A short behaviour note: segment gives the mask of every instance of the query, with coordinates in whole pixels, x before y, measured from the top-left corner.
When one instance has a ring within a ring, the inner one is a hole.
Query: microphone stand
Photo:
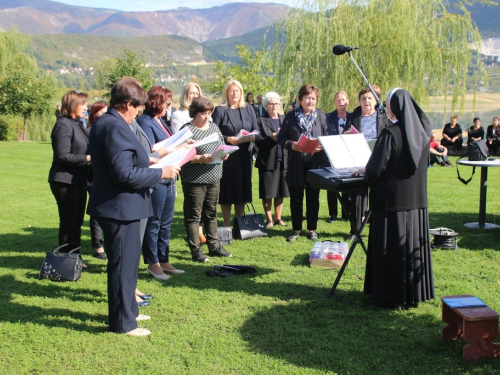
[[[385,112],[384,106],[383,106],[379,97],[375,91],[359,66],[354,58],[351,53],[351,51],[348,51],[347,53],[355,65],[359,72],[360,73],[370,89],[376,99],[378,103],[379,110],[380,114]]]

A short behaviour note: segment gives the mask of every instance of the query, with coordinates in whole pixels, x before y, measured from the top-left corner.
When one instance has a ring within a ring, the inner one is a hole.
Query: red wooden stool
[[[495,311],[487,306],[483,307],[450,308],[443,300],[445,298],[454,298],[473,297],[472,295],[443,296],[442,299],[442,321],[448,324],[441,331],[441,340],[463,338],[467,343],[463,348],[463,359],[468,360],[483,358],[492,358],[498,356],[498,345],[491,342],[498,337],[498,326],[499,314]]]

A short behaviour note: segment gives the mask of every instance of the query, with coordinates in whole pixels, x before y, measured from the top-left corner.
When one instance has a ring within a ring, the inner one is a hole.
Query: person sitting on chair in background
[[[447,155],[448,153],[448,149],[435,140],[435,133],[432,131],[430,141],[430,166],[436,163],[440,165],[440,166],[449,167],[453,166],[449,160]]]
[[[487,127],[487,132],[486,134],[487,142],[486,142],[491,155],[497,155],[499,146],[500,146],[500,131],[499,122],[500,122],[499,118],[495,116],[494,118],[493,116],[492,124]]]
[[[450,118],[450,123],[445,124],[442,133],[441,145],[445,146],[448,148],[453,147],[459,154],[461,157],[463,139],[462,136],[462,129],[458,122],[458,116],[455,115]]]
[[[473,125],[469,128],[467,144],[469,144],[472,142],[484,139],[485,133],[483,127],[481,126],[481,122],[480,118],[476,117],[473,121]]]

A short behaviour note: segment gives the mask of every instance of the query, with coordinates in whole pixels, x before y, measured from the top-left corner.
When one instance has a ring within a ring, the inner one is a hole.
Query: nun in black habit
[[[426,115],[407,91],[399,88],[390,90],[386,100],[388,116],[393,123],[383,130],[377,141],[372,154],[366,166],[365,177],[370,186],[370,206],[372,213],[369,236],[364,292],[371,295],[372,301],[377,304],[396,307],[412,306],[435,297],[432,271],[427,202],[427,170],[429,163],[429,141],[431,133],[431,125]]]

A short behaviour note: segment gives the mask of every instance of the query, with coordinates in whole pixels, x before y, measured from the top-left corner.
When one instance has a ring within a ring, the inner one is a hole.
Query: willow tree
[[[276,28],[275,41],[269,57],[273,62],[277,88],[281,94],[296,92],[301,83],[313,84],[321,88],[320,107],[329,111],[333,106],[332,94],[339,90],[345,90],[354,98],[366,84],[348,55],[333,56],[332,47],[338,44],[359,47],[351,53],[371,82],[380,86],[383,92],[394,86],[406,88],[420,101],[427,102],[429,92],[446,94],[451,91],[453,106],[464,96],[468,74],[473,74],[475,82],[485,76],[477,53],[480,49],[480,35],[467,10],[460,0],[454,4],[458,8],[452,13],[447,10],[450,6],[446,1],[436,0],[304,0],[291,9],[285,20]],[[351,105],[355,105],[358,100],[351,100]]]
[[[25,71],[33,74],[37,73],[38,68],[36,60],[31,56],[27,55],[25,52],[30,44],[30,39],[24,34],[13,31],[8,31],[6,32],[0,32],[0,79],[7,75],[9,66],[16,66],[21,68]]]

